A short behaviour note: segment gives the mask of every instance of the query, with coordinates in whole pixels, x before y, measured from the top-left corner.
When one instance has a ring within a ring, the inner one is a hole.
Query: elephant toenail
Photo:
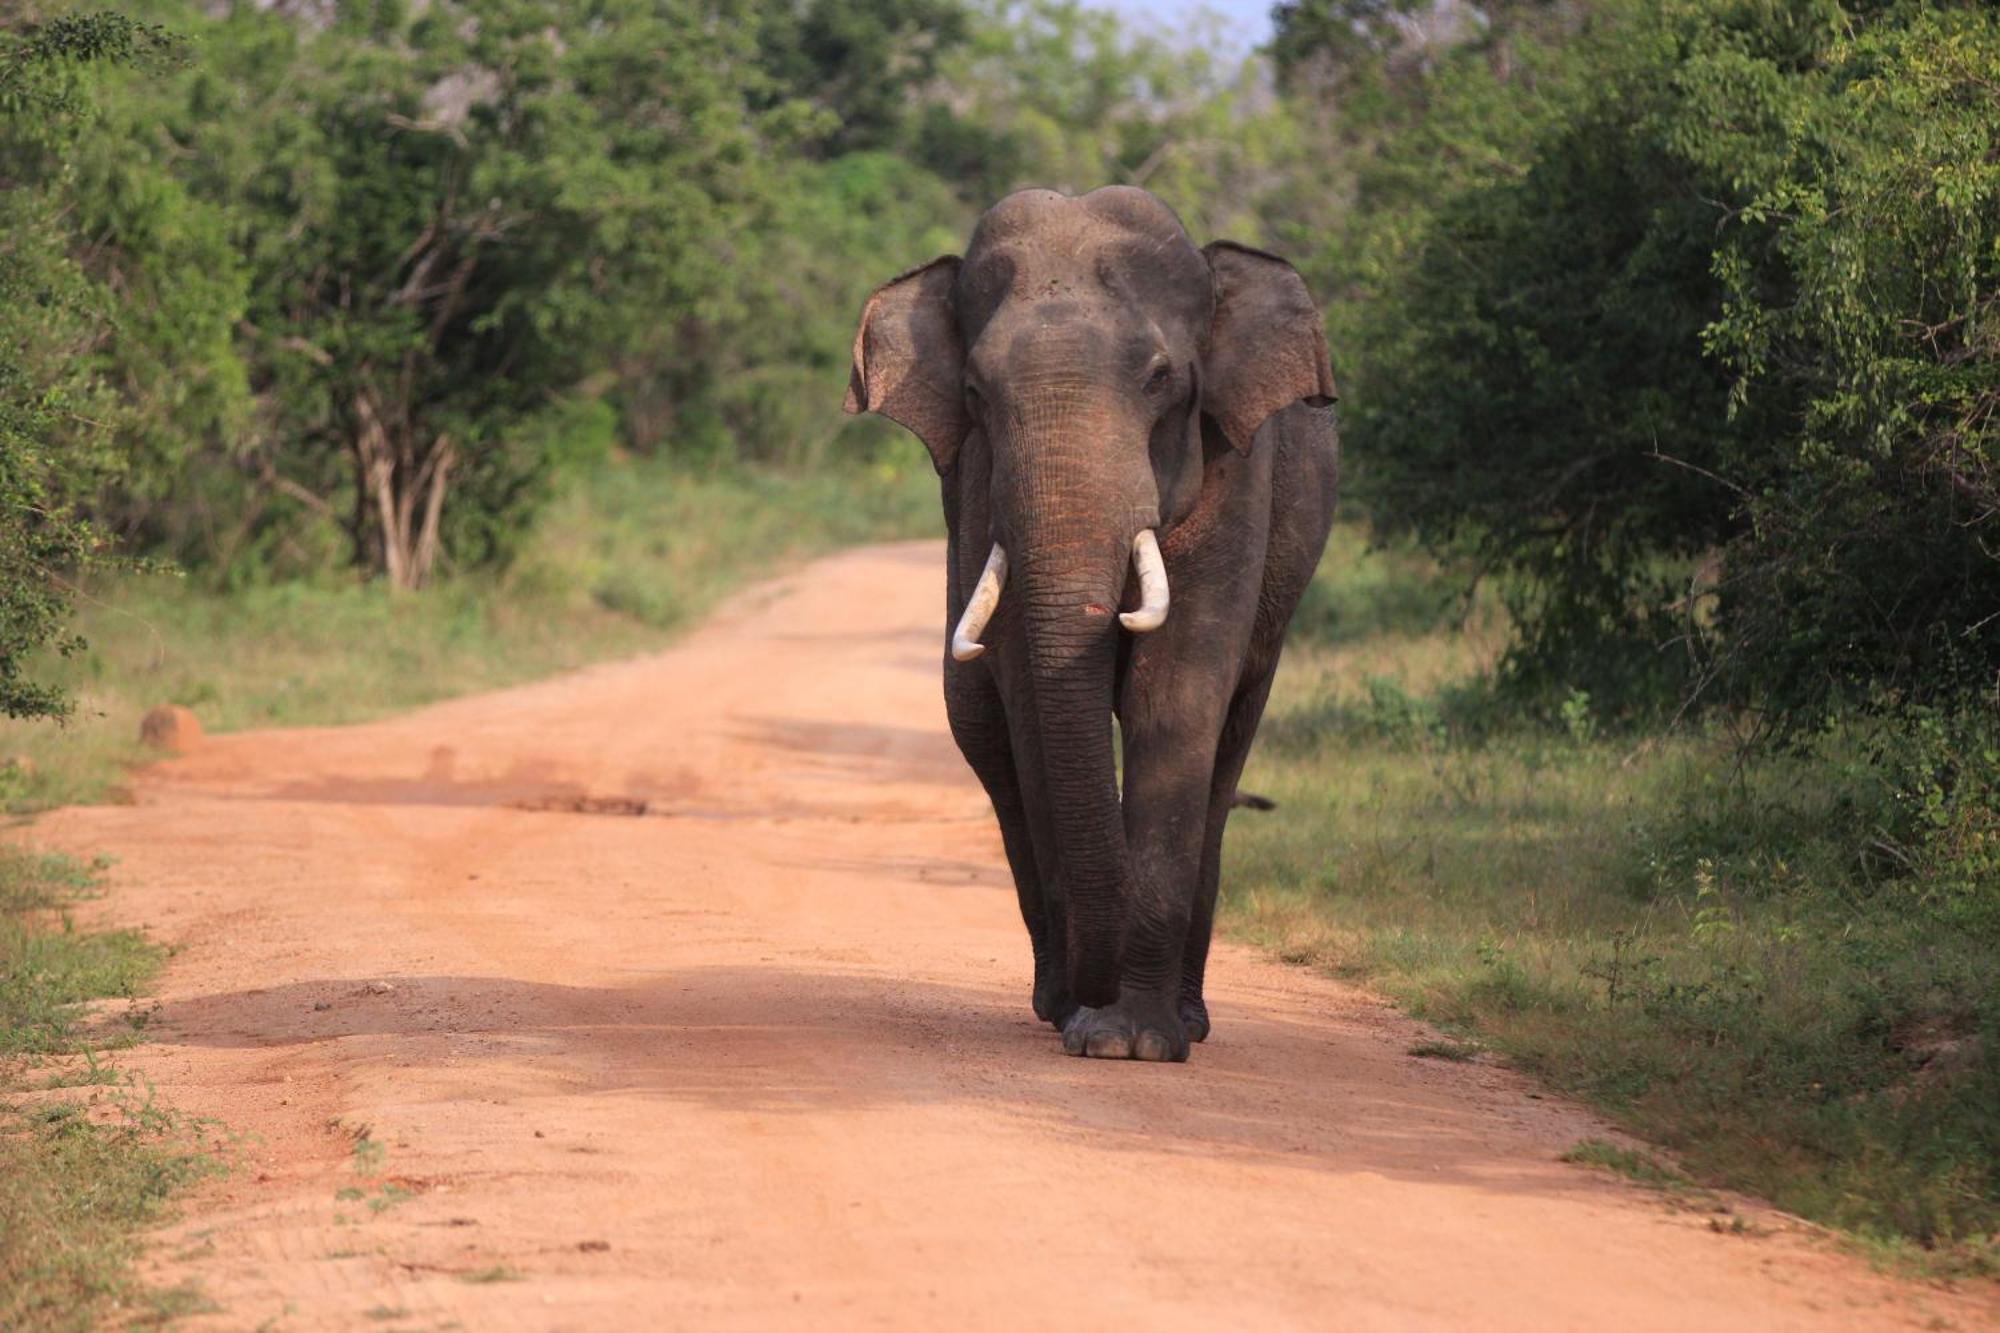
[[[1131,1054],[1130,1042],[1125,1034],[1113,1031],[1100,1031],[1089,1035],[1085,1043],[1085,1054],[1092,1058],[1129,1058]]]

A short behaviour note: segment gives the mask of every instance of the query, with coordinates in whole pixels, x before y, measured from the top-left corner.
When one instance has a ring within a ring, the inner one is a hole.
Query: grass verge
[[[121,765],[145,758],[136,743],[138,720],[147,708],[167,702],[191,707],[209,730],[351,722],[659,646],[734,588],[796,560],[864,540],[926,535],[941,529],[934,477],[920,456],[913,462],[784,474],[733,468],[699,473],[649,459],[614,459],[569,480],[521,556],[503,574],[447,578],[419,595],[398,595],[377,584],[342,578],[219,589],[168,577],[123,577],[96,588],[77,622],[90,647],[53,671],[78,700],[77,717],[65,726],[0,722],[0,809],[23,810],[102,799],[116,784]]]
[[[12,1330],[85,1330],[114,1317],[123,1322],[171,1317],[200,1307],[199,1295],[188,1289],[157,1290],[142,1285],[129,1273],[143,1227],[156,1219],[179,1188],[219,1168],[195,1139],[198,1127],[156,1107],[139,1090],[120,1084],[101,1054],[137,1029],[87,1017],[91,1000],[134,996],[159,962],[160,950],[133,932],[80,930],[66,909],[94,884],[90,871],[72,861],[0,846],[0,1327]],[[53,1095],[52,1089],[89,1088],[83,1097]]]
[[[1649,740],[1602,736],[1580,695],[1548,729],[1477,715],[1477,683],[1503,631],[1484,608],[1461,631],[1444,588],[1409,554],[1368,553],[1353,531],[1340,532],[1322,568],[1243,785],[1278,800],[1276,814],[1238,816],[1228,850],[1228,929],[1289,959],[1367,980],[1458,1039],[1414,1054],[1436,1058],[1470,1040],[1590,1103],[1672,1154],[1698,1182],[1749,1191],[1941,1274],[2000,1272],[2000,941],[1965,914],[1944,912],[1920,876],[1887,874],[1853,852],[1874,800],[1868,766],[1834,751],[1742,763],[1726,736],[1692,733]]]

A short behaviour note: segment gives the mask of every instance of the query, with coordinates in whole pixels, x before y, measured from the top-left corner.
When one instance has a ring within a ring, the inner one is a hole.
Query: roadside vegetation
[[[1991,1271],[2000,1205],[2000,311],[2000,10],[1969,0],[1286,0],[1269,47],[1240,61],[1193,30],[1138,29],[1075,0],[359,0],[29,2],[0,17],[0,710],[0,807],[107,795],[143,707],[182,702],[212,728],[349,720],[653,645],[743,578],[848,540],[935,531],[935,496],[920,449],[881,422],[840,416],[854,316],[872,283],[958,245],[972,216],[1011,187],[1143,184],[1179,210],[1194,234],[1272,247],[1295,260],[1325,304],[1348,448],[1348,519],[1304,610],[1251,782],[1282,806],[1240,821],[1231,877],[1236,927],[1294,959],[1366,975],[1448,1030],[1433,1058],[1497,1052],[1670,1147],[1696,1182],[1738,1185],[1949,1271]]]
[[[1740,1186],[1944,1272],[1995,1272],[2000,1215],[2000,558],[2000,14],[1987,5],[1897,3],[1498,4],[1468,25],[1437,9],[1321,1],[1280,14],[1280,78],[1344,147],[1326,167],[1352,190],[1330,246],[1304,221],[1279,226],[1310,258],[1344,362],[1352,490],[1378,549],[1337,542],[1315,588],[1248,784],[1279,799],[1283,819],[1240,821],[1233,880],[1236,928],[1293,958],[1367,976],[1427,1018],[1603,1108],[1675,1154],[1698,1182]]]
[[[1753,1193],[1935,1273],[2000,1275],[2000,939],[1966,927],[1955,888],[1930,881],[1883,850],[1927,799],[1873,758],[1885,746],[1924,746],[1924,737],[1865,728],[1830,735],[1811,751],[1751,757],[1720,719],[1663,735],[1605,729],[1588,694],[1571,693],[1553,726],[1519,719],[1495,684],[1510,637],[1497,598],[1478,600],[1465,624],[1458,587],[1407,547],[1370,551],[1356,529],[1338,531],[1279,679],[1244,785],[1278,802],[1272,815],[1238,814],[1226,854],[1227,929],[1287,959],[1376,985],[1451,1038],[1412,1054],[1461,1059],[1481,1048],[1602,1109],[1629,1130],[1668,1149],[1694,1181]]]
[[[159,1218],[175,1192],[222,1167],[183,1119],[152,1105],[145,1089],[128,1084],[117,1071],[111,1053],[142,1029],[144,1010],[114,1004],[136,996],[160,960],[160,950],[132,930],[94,931],[78,926],[71,909],[97,888],[96,872],[72,861],[0,846],[0,1328],[85,1330],[111,1319],[162,1318],[200,1306],[193,1291],[147,1289],[129,1274],[143,1227]]]

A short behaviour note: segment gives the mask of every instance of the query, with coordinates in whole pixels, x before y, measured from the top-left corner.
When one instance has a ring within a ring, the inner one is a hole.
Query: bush
[[[70,703],[60,690],[31,678],[31,663],[45,647],[71,653],[81,642],[64,633],[75,573],[102,549],[81,506],[114,468],[108,421],[123,410],[90,366],[89,355],[107,323],[110,293],[70,254],[65,187],[92,111],[84,80],[93,65],[146,62],[172,50],[163,34],[123,17],[107,13],[62,18],[40,27],[0,28],[0,263],[0,716],[64,716]]]
[[[1872,849],[1888,862],[1913,907],[1941,917],[1969,931],[2000,939],[2000,725],[1988,707],[1974,706],[1951,710],[1925,705],[1911,710],[1883,731],[1875,757],[1892,795],[1888,816],[1874,828]]]
[[[2000,672],[2000,14],[1987,6],[1896,5],[1819,35],[1799,73],[1716,40],[1682,74],[1690,96],[1671,134],[1710,175],[1733,175],[1742,207],[1725,218],[1715,264],[1726,294],[1707,343],[1732,373],[1739,416],[1764,404],[1782,408],[1782,429],[1763,431],[1722,463],[1739,530],[1726,551],[1717,607],[1718,671],[1732,690],[1781,721],[1809,725],[1819,713],[1881,699],[1922,706],[1989,689]]]
[[[1678,0],[1663,6],[1605,5],[1528,79],[1471,59],[1445,63],[1431,81],[1430,129],[1403,134],[1384,159],[1421,180],[1408,157],[1481,107],[1512,105],[1438,154],[1422,207],[1391,197],[1355,334],[1349,438],[1376,516],[1503,580],[1518,634],[1505,678],[1548,712],[1566,689],[1585,688],[1608,719],[1657,716],[1693,698],[1758,708],[1773,735],[1810,730],[1887,689],[1908,704],[1949,700],[2000,671],[2000,473],[1993,468],[2000,414],[2000,14],[1985,6],[1773,4]]]

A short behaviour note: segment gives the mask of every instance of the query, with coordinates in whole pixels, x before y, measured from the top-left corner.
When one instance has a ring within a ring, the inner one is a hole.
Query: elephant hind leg
[[[1276,653],[1268,662],[1244,681],[1232,699],[1218,745],[1197,885],[1182,962],[1179,1013],[1190,1041],[1204,1041],[1212,1027],[1204,998],[1205,971],[1219,889],[1222,842],[1227,821],[1236,800],[1237,787],[1275,677]]]

